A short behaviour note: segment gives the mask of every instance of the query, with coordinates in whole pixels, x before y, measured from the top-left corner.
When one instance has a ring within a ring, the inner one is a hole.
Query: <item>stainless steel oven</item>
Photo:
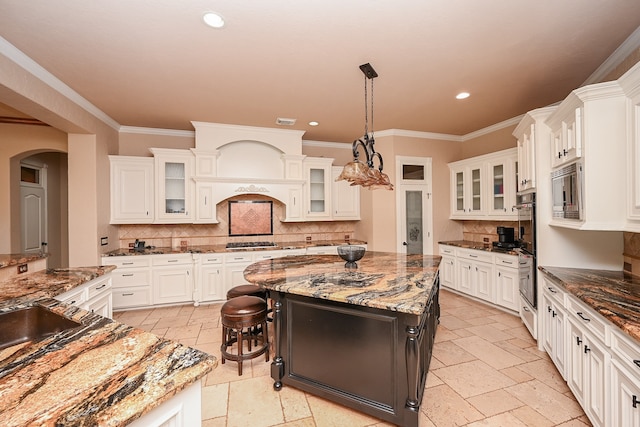
[[[518,213],[518,244],[521,255],[520,263],[523,267],[520,272],[521,277],[519,281],[520,293],[534,309],[537,307],[536,274],[537,267],[536,258],[536,254],[535,197],[535,193],[518,194],[518,205],[516,206]]]

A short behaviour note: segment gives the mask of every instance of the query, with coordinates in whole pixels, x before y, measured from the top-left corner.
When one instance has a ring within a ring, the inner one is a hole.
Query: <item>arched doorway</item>
[[[12,250],[18,252],[31,252],[40,249],[48,253],[47,267],[52,268],[69,267],[68,236],[68,170],[66,153],[53,151],[27,152],[16,155],[11,163],[11,184]]]

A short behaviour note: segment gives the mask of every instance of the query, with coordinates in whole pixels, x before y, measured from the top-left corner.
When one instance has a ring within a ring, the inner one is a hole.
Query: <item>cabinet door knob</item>
[[[576,345],[578,345],[579,346],[582,342],[583,341],[579,338],[581,337],[576,337]]]
[[[640,402],[635,394],[634,396],[633,394],[632,402],[633,408],[637,408]]]

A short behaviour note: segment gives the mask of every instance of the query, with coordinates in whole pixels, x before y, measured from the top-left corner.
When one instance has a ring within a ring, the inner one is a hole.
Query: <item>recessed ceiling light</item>
[[[462,92],[456,95],[456,99],[460,99],[459,100],[468,98],[471,95],[467,92]]]
[[[206,12],[203,16],[203,20],[205,24],[213,28],[220,29],[218,28],[223,28],[225,24],[224,20],[222,16],[214,12]]]
[[[311,126],[317,126],[320,124],[316,121],[310,121],[308,124]]]

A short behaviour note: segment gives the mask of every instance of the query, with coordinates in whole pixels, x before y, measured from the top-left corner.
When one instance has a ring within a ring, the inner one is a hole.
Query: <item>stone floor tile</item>
[[[526,425],[529,427],[552,427],[554,423],[535,410],[529,406],[524,406],[510,411],[511,415],[512,414]]]
[[[436,427],[444,427],[463,426],[471,422],[483,419],[484,416],[450,387],[445,384],[440,386],[428,389],[425,393],[421,407],[421,410]]]
[[[454,365],[465,362],[476,360],[476,357],[465,350],[453,342],[448,341],[441,343],[433,348],[433,355],[443,364],[447,366]],[[431,369],[435,369],[432,366]]]
[[[444,382],[462,397],[467,398],[504,388],[512,385],[516,383],[508,377],[479,360],[472,361],[434,370],[434,373]]]
[[[547,358],[522,364],[517,367],[519,369],[556,390],[560,393],[571,393],[567,384],[555,367],[555,365]]]
[[[202,386],[202,419],[204,420],[222,417],[226,417],[228,409],[229,384],[226,383],[208,386]]]
[[[524,403],[503,390],[500,389],[495,391],[468,398],[467,401],[487,417],[491,417],[517,408],[526,405]]]
[[[453,342],[486,363],[490,366],[496,369],[502,369],[524,363],[525,361],[478,336],[473,335],[468,337],[453,340]]]
[[[512,336],[494,327],[493,324],[484,324],[480,325],[475,325],[465,329],[473,333],[473,335],[481,337],[490,342],[506,341],[512,338]]]
[[[270,378],[266,377],[258,377],[256,378],[248,378],[230,383],[229,388],[227,423],[227,427],[266,427],[284,423],[285,421],[278,393],[274,392]]]
[[[380,420],[349,408],[312,395],[307,395],[307,399],[317,427],[343,426],[356,427],[365,427],[380,422]]]
[[[535,379],[526,383],[519,384],[506,388],[506,391],[522,401],[551,421],[556,424],[568,421],[583,414],[582,410],[578,403],[574,400],[565,396],[539,380]]]
[[[517,383],[521,383],[530,381],[535,378],[521,370],[516,366],[500,370],[500,372],[504,374],[513,380]]]
[[[470,423],[465,427],[529,427],[512,414],[508,413],[504,413],[502,414],[496,415],[477,422]]]
[[[448,329],[455,332],[458,329],[467,328],[473,325],[466,321],[454,316],[441,316],[440,323]]]

